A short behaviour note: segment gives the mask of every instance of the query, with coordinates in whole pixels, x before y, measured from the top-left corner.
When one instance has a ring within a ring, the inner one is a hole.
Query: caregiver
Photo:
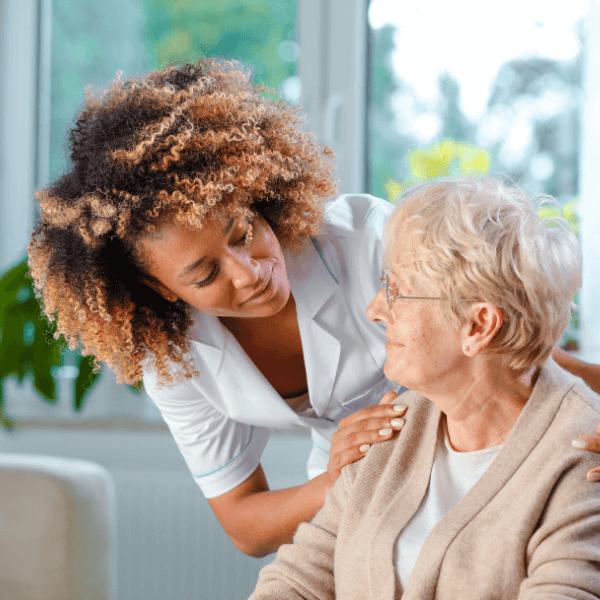
[[[171,67],[122,82],[118,80],[100,97],[89,96],[69,135],[72,168],[48,189],[38,192],[42,211],[30,247],[30,269],[46,311],[71,344],[111,366],[120,382],[142,381],[161,411],[192,473],[230,539],[245,553],[261,557],[291,539],[299,523],[312,519],[343,466],[363,456],[371,444],[388,439],[403,426],[403,407],[392,404],[399,386],[383,377],[385,328],[366,319],[366,308],[380,288],[383,228],[393,206],[367,195],[336,196],[331,150],[318,147],[295,110],[268,97],[269,91],[251,84],[248,69],[238,63],[209,59],[183,67]],[[272,429],[310,427],[314,443],[308,466],[310,481],[296,487],[271,492],[259,461]]]

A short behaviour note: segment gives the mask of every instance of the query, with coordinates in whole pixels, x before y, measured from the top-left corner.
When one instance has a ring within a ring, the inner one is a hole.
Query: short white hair
[[[442,304],[444,316],[457,327],[463,322],[472,303],[461,299],[472,298],[498,306],[505,320],[488,348],[505,357],[504,364],[516,370],[528,369],[545,361],[569,323],[574,296],[581,285],[582,253],[576,236],[564,218],[556,217],[542,220],[536,209],[545,204],[559,205],[552,197],[544,195],[531,198],[521,189],[487,176],[438,180],[414,186],[405,191],[387,224],[385,235],[385,262],[407,273],[427,290],[449,300]]]

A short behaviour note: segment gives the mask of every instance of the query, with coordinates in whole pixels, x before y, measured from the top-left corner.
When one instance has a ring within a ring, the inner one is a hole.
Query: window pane
[[[499,10],[491,11],[488,4],[469,0],[452,3],[434,0],[425,6],[391,0],[370,0],[369,13],[368,183],[369,192],[390,200],[408,184],[434,177],[464,174],[485,174],[506,175],[530,192],[546,192],[558,198],[573,226],[577,229],[576,212],[583,40],[583,25],[587,8],[587,0],[574,0],[568,3],[510,0]]]
[[[295,40],[296,0],[204,0],[200,2],[191,0],[143,0],[105,0],[99,3],[88,0],[53,0],[51,98],[50,178],[55,179],[67,166],[65,151],[65,133],[84,97],[84,87],[90,83],[96,90],[105,86],[121,71],[127,76],[177,62],[191,62],[204,54],[238,59],[250,63],[256,70],[256,81],[266,86],[279,88],[284,98],[294,103],[299,97],[298,82],[295,75],[299,50]]]

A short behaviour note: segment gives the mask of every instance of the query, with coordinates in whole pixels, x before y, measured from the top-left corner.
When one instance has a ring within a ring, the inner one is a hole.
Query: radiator
[[[273,557],[257,560],[244,555],[228,540],[205,500],[188,474],[155,474],[148,472],[115,478],[117,494],[118,518],[118,551],[119,563],[117,589],[120,600],[171,600],[178,599],[210,600],[243,599],[248,597],[254,588],[260,567]]]
[[[273,555],[260,559],[249,558],[234,547],[224,533],[190,474],[168,431],[153,432],[118,430],[109,431],[62,428],[36,428],[24,428],[11,434],[0,432],[0,452],[19,452],[74,457],[95,461],[109,469],[115,481],[118,517],[118,563],[117,596],[119,600],[243,600],[254,590],[260,568],[274,559]],[[295,434],[273,436],[266,448],[262,462],[272,490],[302,483],[311,437]]]

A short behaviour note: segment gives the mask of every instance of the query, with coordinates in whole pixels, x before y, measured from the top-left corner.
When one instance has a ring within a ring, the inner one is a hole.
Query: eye
[[[217,265],[214,265],[208,277],[203,280],[202,281],[193,283],[194,288],[200,288],[205,286],[212,282],[216,276],[218,271],[218,269]]]

